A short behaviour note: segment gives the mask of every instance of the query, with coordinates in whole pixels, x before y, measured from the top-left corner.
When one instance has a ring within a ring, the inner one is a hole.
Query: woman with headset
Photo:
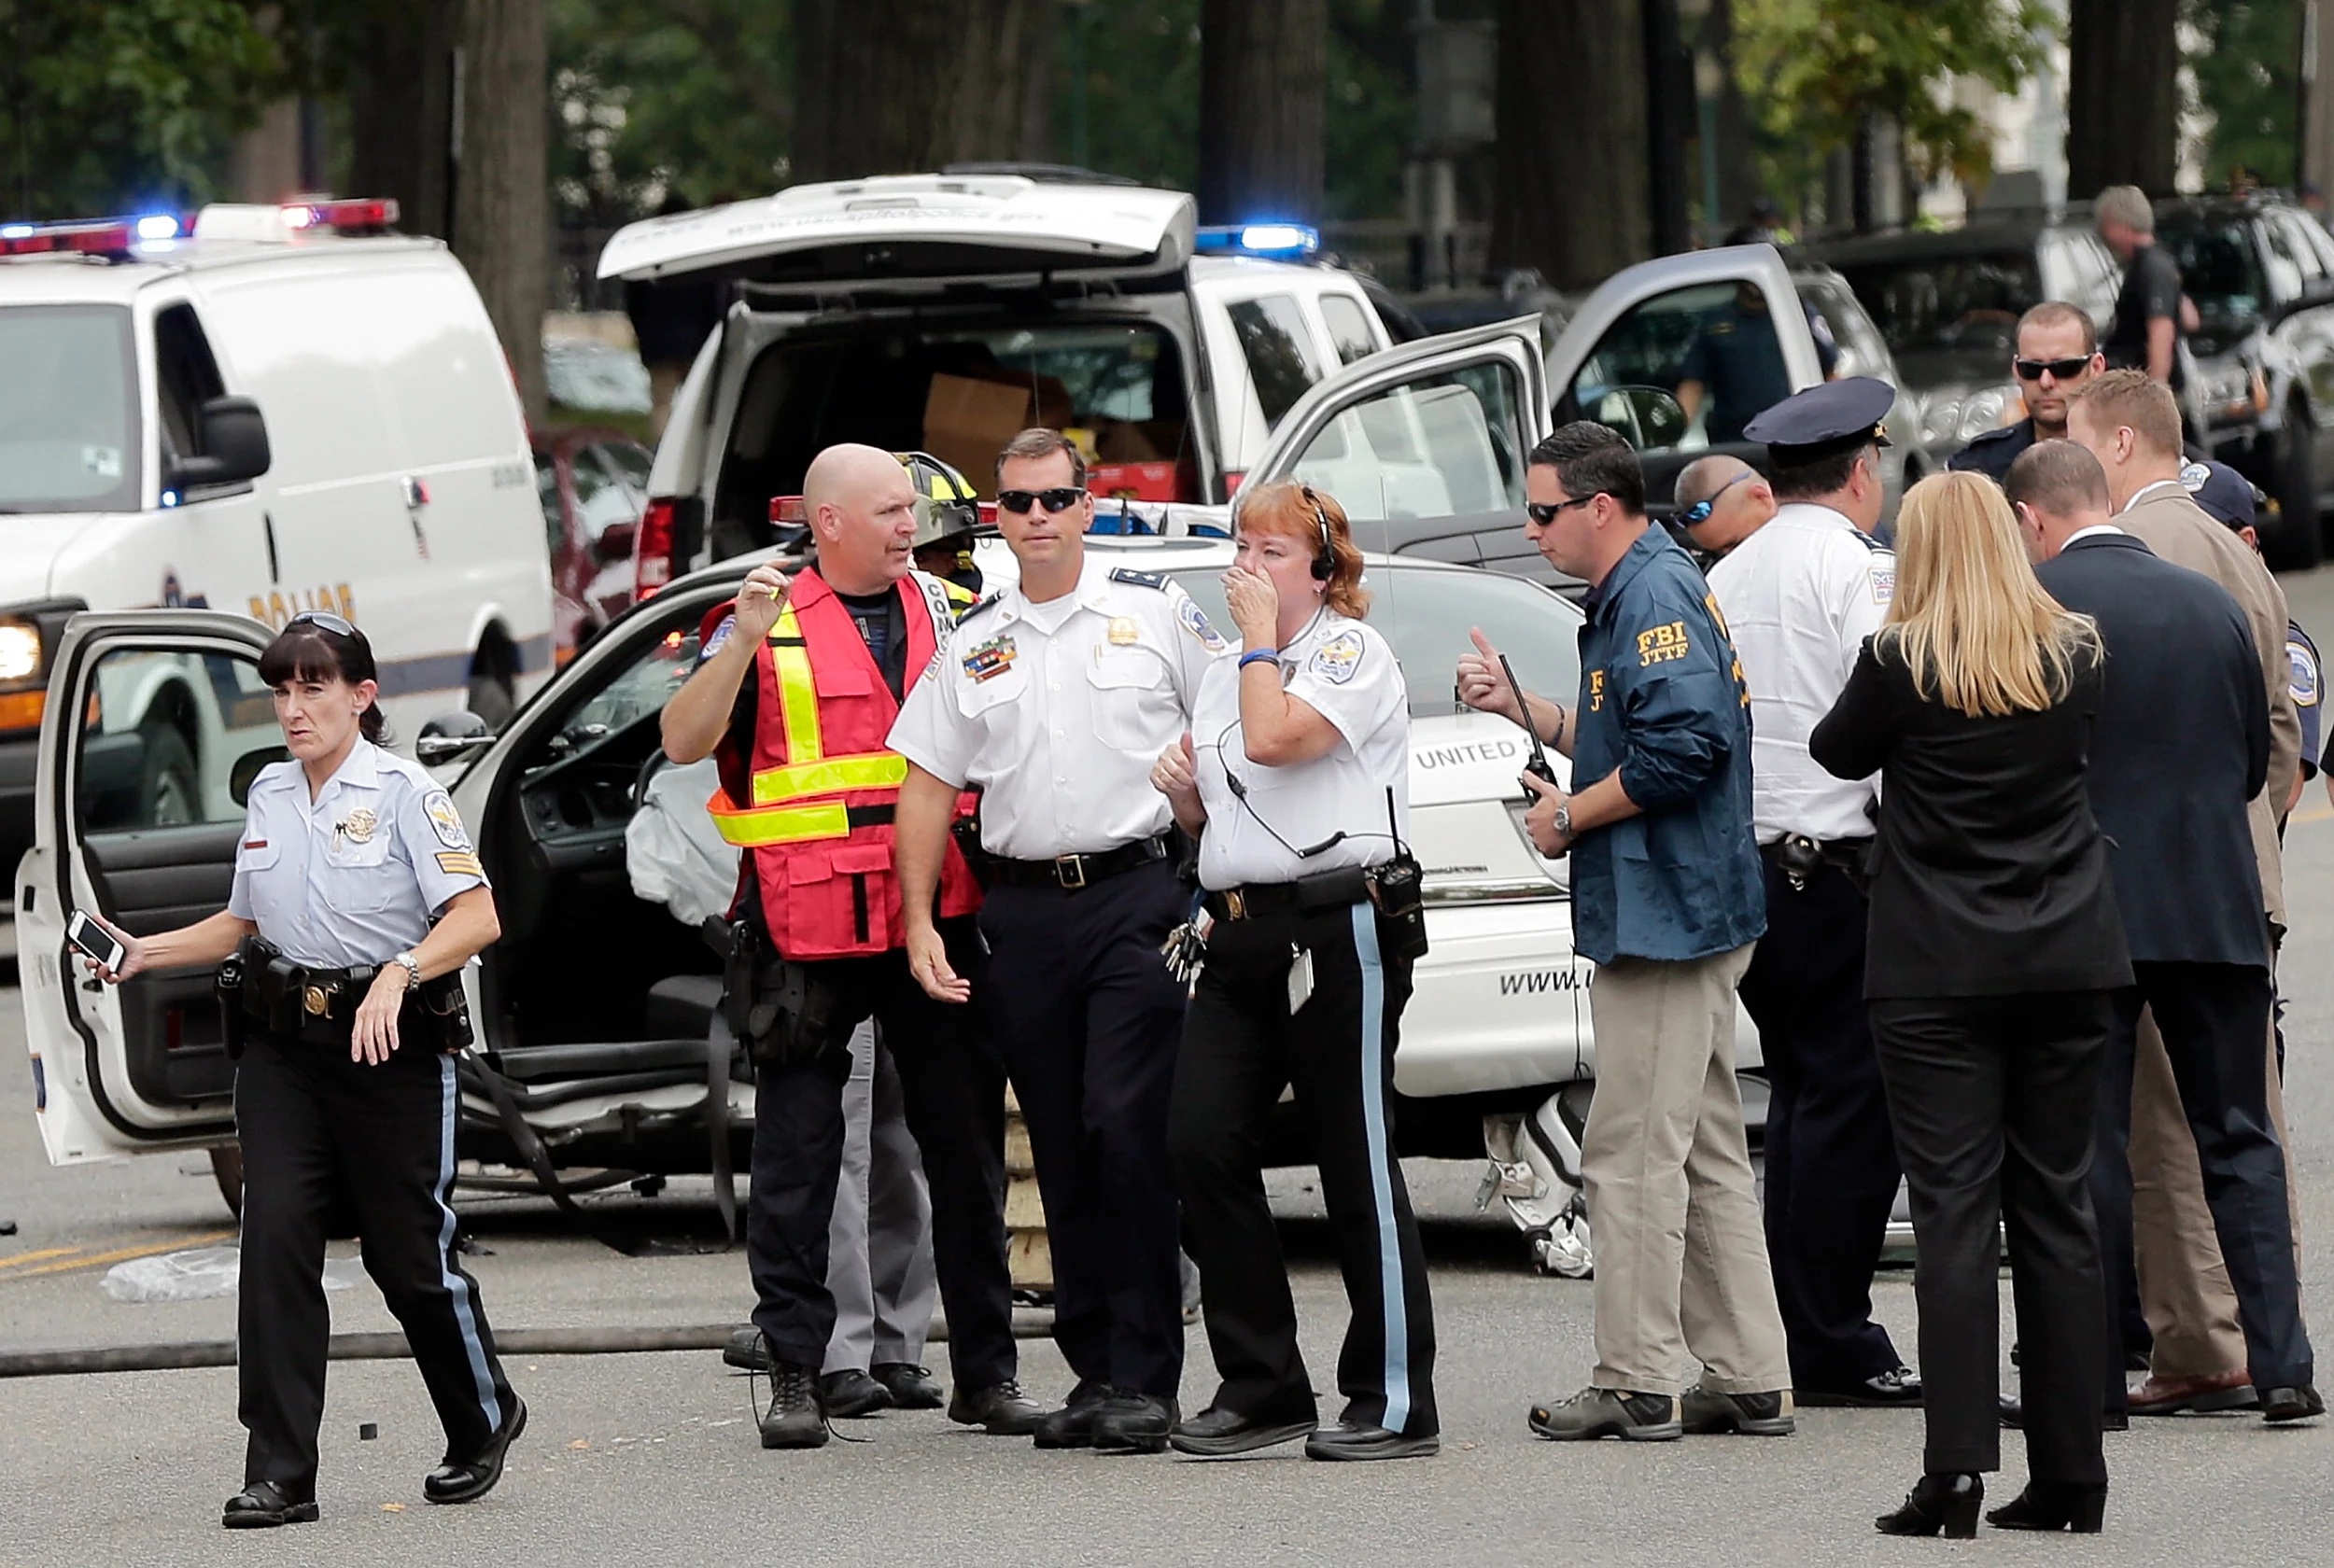
[[[1208,670],[1194,705],[1193,732],[1161,756],[1152,776],[1184,830],[1197,837],[1207,932],[1172,1092],[1168,1145],[1184,1207],[1186,1243],[1203,1278],[1203,1320],[1222,1383],[1207,1410],[1176,1427],[1169,1441],[1186,1454],[1230,1455],[1305,1437],[1307,1456],[1324,1460],[1391,1459],[1436,1452],[1439,1426],[1431,1385],[1433,1336],[1426,1265],[1390,1129],[1396,1031],[1411,988],[1411,947],[1377,905],[1391,866],[1411,864],[1397,840],[1407,804],[1409,715],[1406,687],[1390,646],[1367,622],[1361,558],[1342,507],[1310,487],[1282,483],[1244,495],[1237,514],[1237,562],[1223,581],[1243,651]],[[1261,1181],[1260,1155],[1276,1103],[1290,1085],[1315,1155],[1352,1312],[1337,1378],[1346,1405],[1336,1425],[1319,1429],[1311,1382],[1298,1347],[1295,1306]]]

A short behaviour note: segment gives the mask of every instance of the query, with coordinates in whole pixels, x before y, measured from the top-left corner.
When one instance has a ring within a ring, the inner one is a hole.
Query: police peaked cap
[[[1819,384],[1795,394],[1759,413],[1744,427],[1744,438],[1766,443],[1772,463],[1779,468],[1804,467],[1869,444],[1891,445],[1885,431],[1885,418],[1896,397],[1893,388],[1878,379],[1857,376]]]

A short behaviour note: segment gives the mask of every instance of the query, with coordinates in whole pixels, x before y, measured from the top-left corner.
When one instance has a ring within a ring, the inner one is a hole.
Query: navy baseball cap
[[[2236,470],[2222,463],[2188,461],[2182,467],[2180,481],[2198,505],[2217,521],[2235,530],[2257,524],[2259,495],[2251,482]]]

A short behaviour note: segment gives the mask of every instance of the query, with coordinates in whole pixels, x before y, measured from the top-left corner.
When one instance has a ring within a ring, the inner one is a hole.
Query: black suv
[[[2156,234],[2178,262],[2185,291],[2199,312],[2200,327],[2187,340],[2192,358],[2186,399],[2192,421],[2215,457],[2239,469],[2275,499],[2278,515],[2263,527],[2264,549],[2277,567],[2313,567],[2324,557],[2327,543],[2322,522],[2334,479],[2334,238],[2285,195],[2263,192],[2167,200],[2156,204]]]

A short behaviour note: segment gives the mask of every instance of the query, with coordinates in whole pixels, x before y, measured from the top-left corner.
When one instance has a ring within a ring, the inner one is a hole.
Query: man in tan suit
[[[2195,504],[2182,483],[2178,408],[2170,391],[2139,371],[2109,371],[2082,390],[2069,410],[2069,436],[2097,455],[2107,472],[2116,523],[2164,559],[2211,577],[2231,595],[2244,613],[2259,651],[2272,727],[2268,783],[2250,805],[2249,816],[2264,901],[2273,937],[2285,930],[2277,823],[2298,780],[2301,728],[2292,699],[2285,637],[2287,612],[2283,592],[2255,552]],[[2180,1410],[2241,1407],[2253,1400],[2236,1299],[2203,1196],[2198,1155],[2161,1040],[2151,1019],[2144,1021],[2138,1043],[2130,1153],[2133,1180],[2135,1241],[2142,1304],[2154,1340],[2149,1379],[2130,1395],[2131,1415],[2170,1414]],[[2281,1144],[2289,1147],[2273,1034],[2266,1042],[2269,1107]],[[2299,1269],[2299,1230],[2298,1187],[2287,1184]]]

